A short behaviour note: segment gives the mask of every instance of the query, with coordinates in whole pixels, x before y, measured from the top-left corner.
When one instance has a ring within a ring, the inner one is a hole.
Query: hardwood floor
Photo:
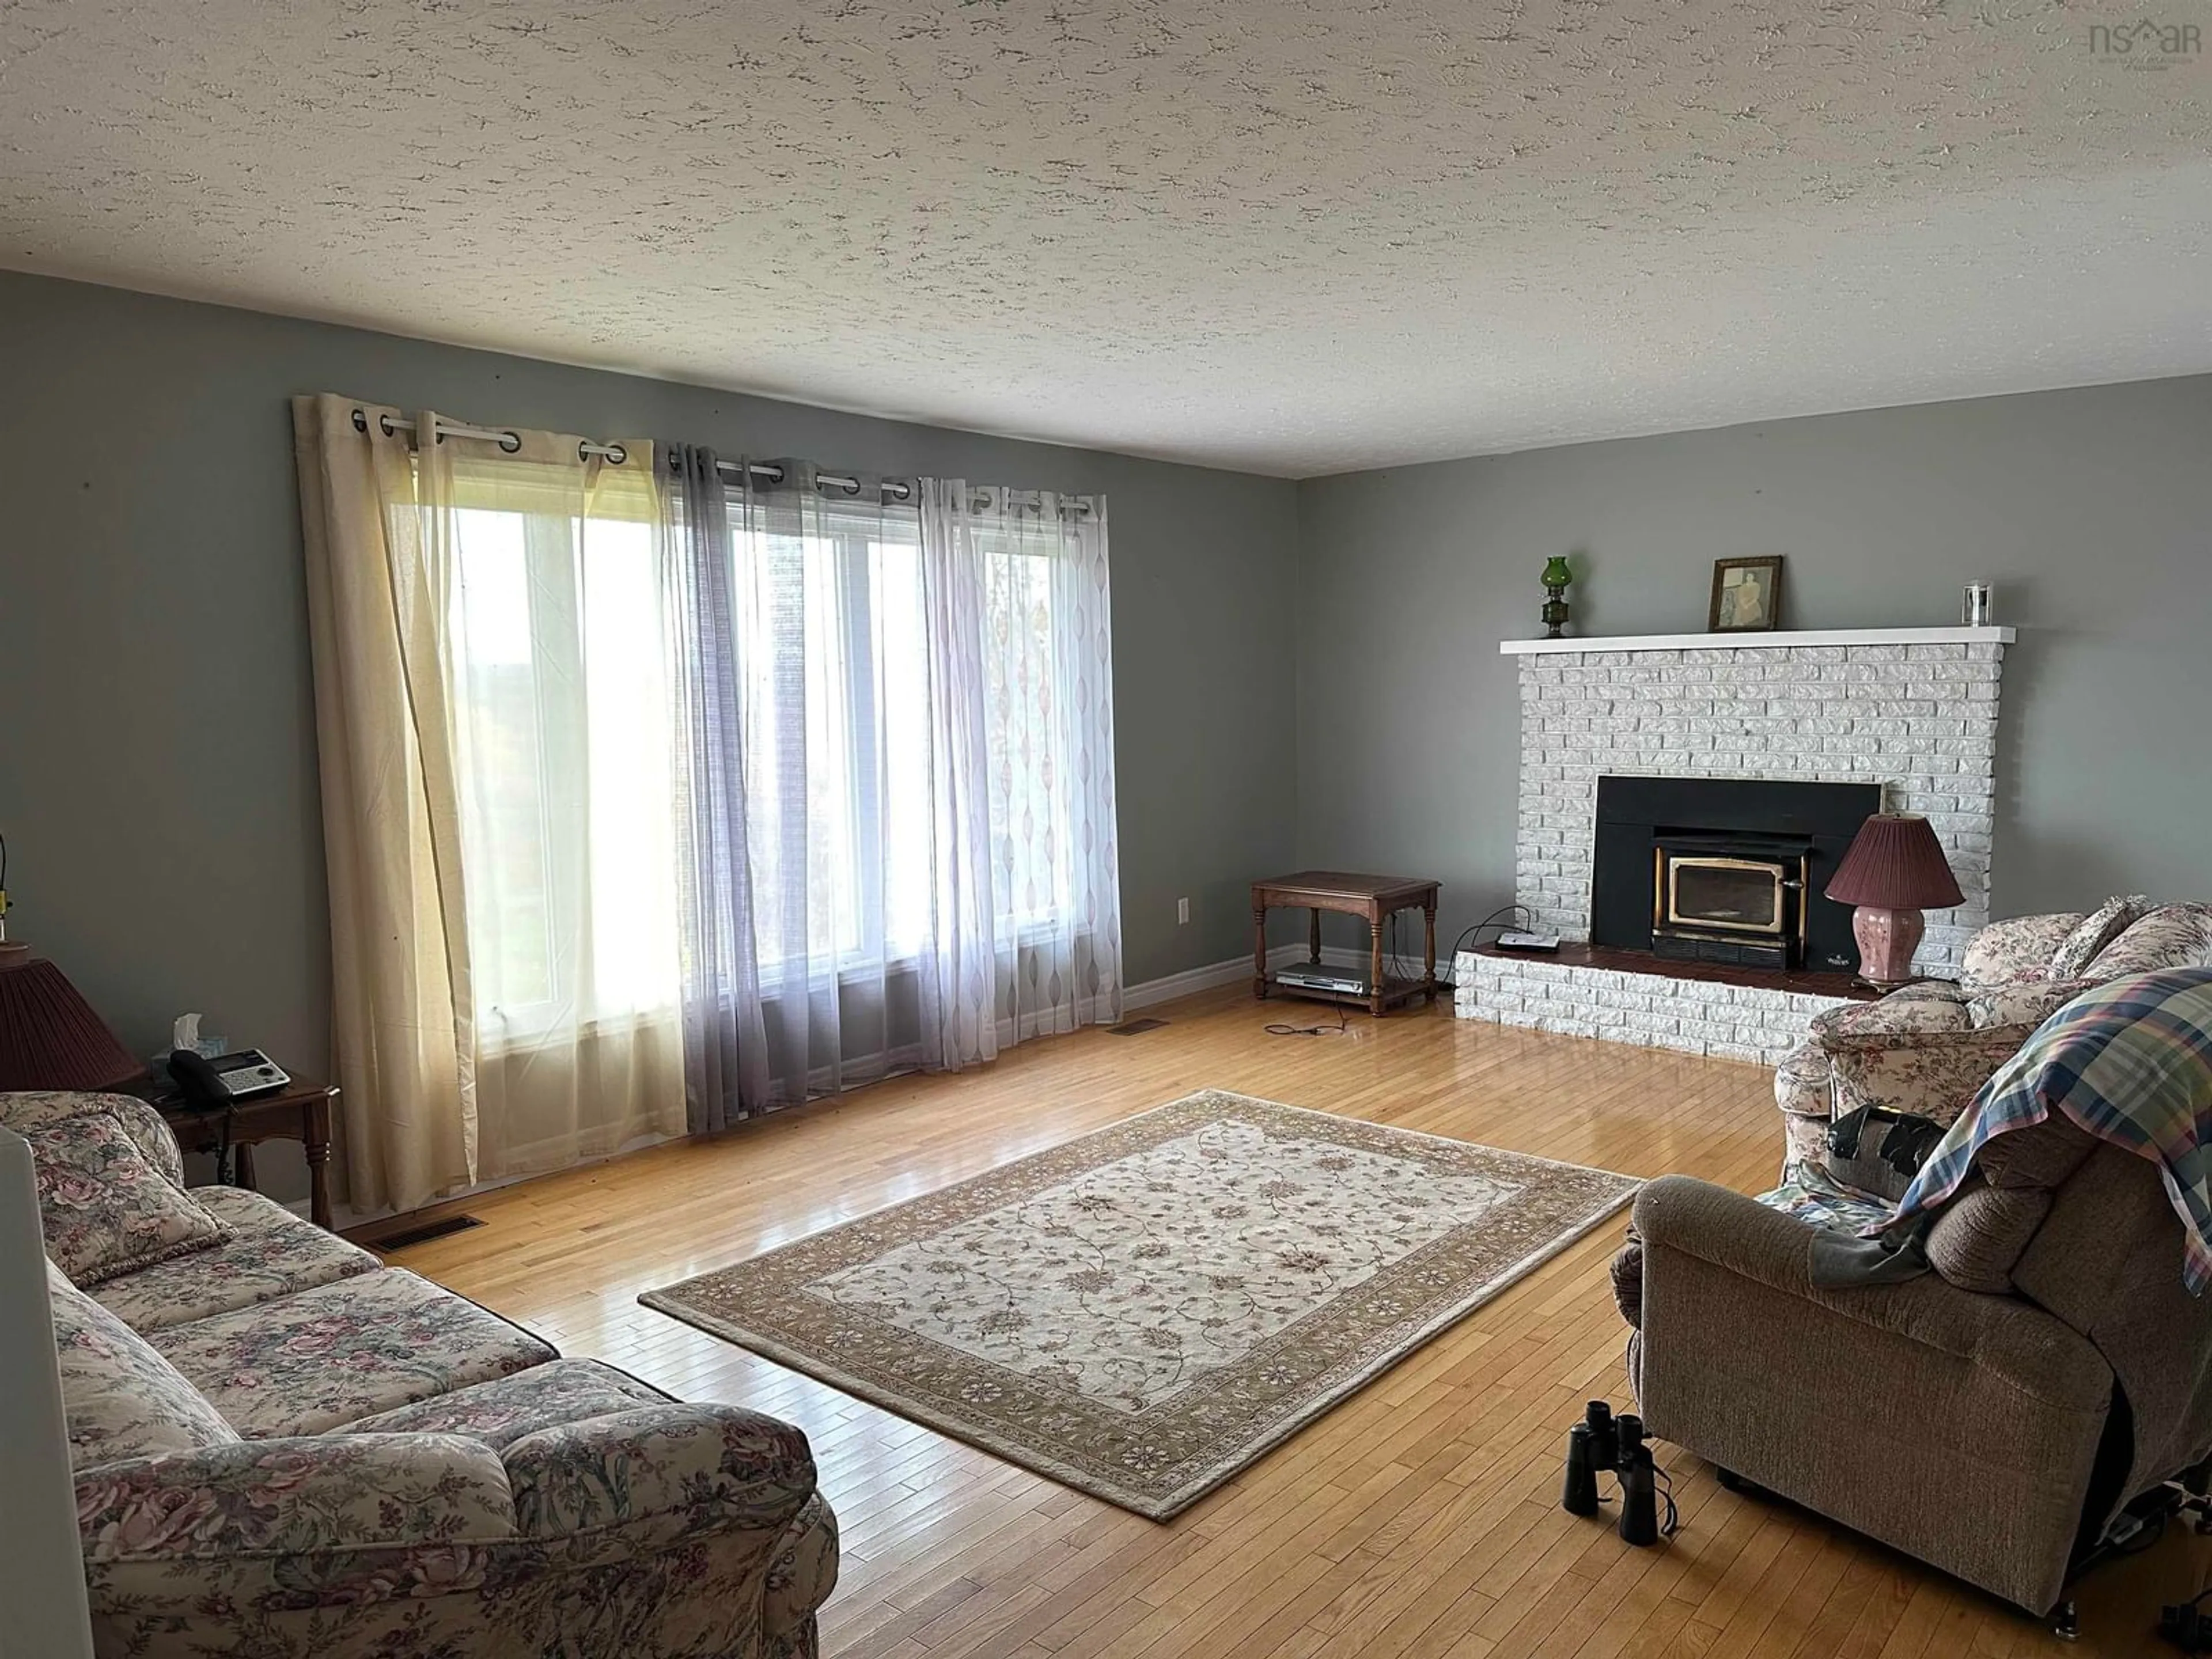
[[[1198,1088],[1211,1085],[1643,1176],[1683,1170],[1751,1192],[1770,1184],[1781,1140],[1766,1070],[1451,1020],[1440,1005],[1309,1039],[1265,1036],[1285,1006],[1234,990],[1171,1006],[1165,1028],[1125,1038],[1095,1030],[1025,1045],[975,1073],[896,1081],[759,1121],[716,1140],[674,1145],[469,1200],[484,1226],[396,1253],[393,1259],[538,1330],[568,1352],[599,1356],[684,1397],[743,1402],[804,1425],[843,1530],[842,1582],[822,1616],[824,1653],[845,1659],[1328,1659],[1794,1656],[1811,1659],[2153,1652],[2155,1609],[2197,1589],[2205,1546],[2180,1533],[2082,1583],[2083,1640],[2069,1650],[2009,1607],[1798,1510],[1723,1492],[1687,1453],[1660,1446],[1681,1498],[1682,1529],[1668,1546],[1638,1550],[1557,1507],[1563,1437],[1587,1396],[1626,1400],[1620,1326],[1604,1272],[1621,1226],[1597,1231],[1166,1526],[1139,1519],[917,1426],[635,1304],[635,1295],[944,1185]]]

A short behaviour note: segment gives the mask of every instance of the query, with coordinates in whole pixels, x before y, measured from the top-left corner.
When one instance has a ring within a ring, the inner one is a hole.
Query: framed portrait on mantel
[[[1778,627],[1783,575],[1783,558],[1779,556],[1724,559],[1715,562],[1709,617],[1709,632],[1771,631]]]

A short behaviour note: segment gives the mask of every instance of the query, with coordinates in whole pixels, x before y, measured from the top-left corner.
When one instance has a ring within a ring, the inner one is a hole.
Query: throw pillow
[[[181,1156],[175,1139],[158,1111],[144,1100],[126,1095],[77,1091],[39,1091],[0,1094],[0,1125],[27,1136],[33,1127],[41,1127],[103,1109],[115,1114],[153,1164],[177,1184],[183,1185],[185,1178]]]
[[[231,1231],[151,1163],[116,1114],[103,1109],[30,1130],[25,1137],[33,1151],[46,1254],[79,1285],[94,1284],[179,1255],[226,1242]]]
[[[2046,969],[2046,977],[2053,981],[2072,980],[2082,975],[2096,956],[2127,927],[2149,910],[2152,902],[2147,895],[2113,896],[2081,921],[2057,948]]]
[[[1969,1185],[1936,1217],[1924,1244],[1929,1264],[1944,1280],[1961,1289],[1988,1294],[2008,1294],[2014,1289],[2010,1274],[2052,1207],[2056,1194],[2048,1188],[2002,1188],[1979,1182]]]
[[[2197,904],[2169,904],[2154,908],[2122,931],[2089,965],[2088,975],[2100,981],[2168,969],[2212,965],[2212,907]]]

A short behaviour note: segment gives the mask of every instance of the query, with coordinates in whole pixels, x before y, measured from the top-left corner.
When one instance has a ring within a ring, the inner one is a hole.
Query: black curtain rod
[[[436,440],[441,442],[450,436],[491,441],[510,454],[521,448],[521,437],[516,431],[474,428],[440,420]],[[778,484],[786,479],[786,469],[772,464],[717,461],[717,471],[726,475],[752,475]],[[835,489],[857,496],[862,482],[856,477],[817,472],[817,487]],[[586,441],[579,444],[580,459],[597,453],[619,465],[628,459],[627,452],[620,444],[604,446]],[[387,437],[400,430],[415,433],[416,422],[387,415],[379,416],[379,426]],[[902,502],[913,500],[913,485],[898,480],[883,480],[879,486],[883,492]],[[365,410],[356,408],[351,417],[356,429],[366,433],[368,423]],[[1092,511],[1090,501],[1076,498],[1066,503],[1079,514]],[[680,469],[680,458],[673,448],[669,451],[672,471]]]
[[[779,483],[786,480],[785,468],[769,463],[743,463],[717,460],[717,471],[726,475],[743,476],[746,473]],[[816,474],[817,486],[842,489],[849,495],[858,495],[861,481],[855,477],[819,472]],[[896,480],[883,480],[880,484],[881,489],[902,502],[912,500],[914,493],[912,485]],[[1086,514],[1093,510],[1088,500],[1073,499],[1065,504],[1076,512]],[[672,449],[670,453],[672,471],[681,465]]]
[[[725,474],[750,474],[781,483],[787,476],[784,468],[770,464],[717,461],[717,470]],[[817,471],[816,477],[817,487],[839,489],[849,495],[857,495],[860,489],[860,479]],[[894,480],[884,480],[879,489],[902,502],[912,499],[914,492],[911,484]],[[672,451],[672,469],[679,465]]]

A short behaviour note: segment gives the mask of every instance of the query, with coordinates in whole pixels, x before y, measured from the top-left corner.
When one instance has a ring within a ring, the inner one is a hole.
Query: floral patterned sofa
[[[816,1611],[836,1583],[838,1543],[804,1434],[794,1426],[731,1406],[681,1404],[604,1364],[564,1358],[526,1331],[310,1224],[266,1198],[227,1187],[184,1190],[177,1145],[155,1111],[125,1096],[0,1094],[0,1124],[28,1139],[39,1162],[51,1297],[98,1652],[103,1656],[347,1659],[541,1655],[591,1659],[813,1659]],[[79,1285],[57,1262],[113,1254],[118,1245],[145,1263]]]
[[[2093,912],[2033,915],[1990,924],[1967,946],[1960,981],[1927,981],[1908,985],[1876,1001],[1832,1009],[1814,1018],[1806,1039],[1778,1069],[1775,1091],[1785,1126],[1784,1182],[1802,1163],[1825,1161],[1831,1121],[1870,1103],[1949,1124],[2047,1016],[2090,987],[2142,971],[2212,963],[2212,906],[2191,902],[2154,906],[2143,896],[2117,896]]]

